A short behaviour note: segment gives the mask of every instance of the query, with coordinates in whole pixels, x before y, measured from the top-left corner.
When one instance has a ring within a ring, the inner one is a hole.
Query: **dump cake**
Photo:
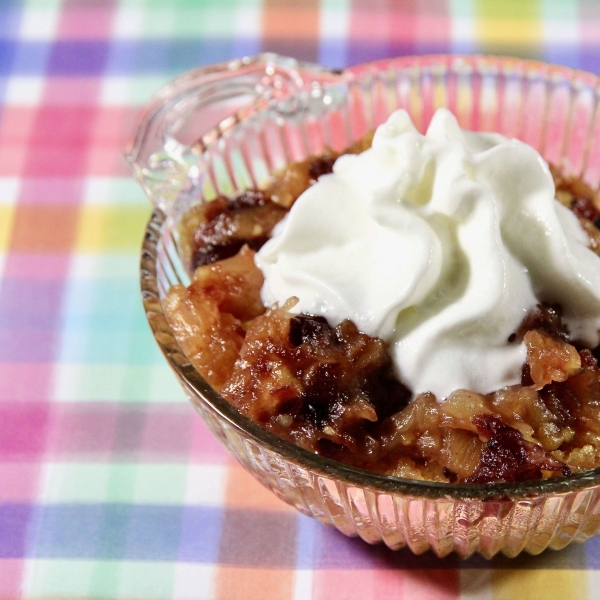
[[[181,220],[182,251],[194,274],[190,287],[173,286],[164,300],[165,311],[182,349],[209,383],[244,414],[279,435],[307,449],[352,465],[396,476],[441,481],[481,483],[533,479],[594,467],[600,463],[600,369],[594,356],[600,323],[600,236],[594,192],[586,186],[549,169],[532,147],[496,134],[463,132],[448,111],[437,112],[425,136],[417,133],[405,112],[398,111],[378,130],[338,157],[332,152],[291,165],[264,190],[247,190],[234,198],[219,198],[191,209]]]

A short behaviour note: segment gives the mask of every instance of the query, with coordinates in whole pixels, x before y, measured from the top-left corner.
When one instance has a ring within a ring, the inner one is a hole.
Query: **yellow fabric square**
[[[514,600],[520,598],[530,600],[586,600],[589,596],[587,572],[580,570],[558,569],[520,569],[508,570],[500,569],[492,573],[493,591],[493,600]]]
[[[81,208],[75,247],[78,252],[137,252],[141,246],[144,229],[150,215],[147,206],[91,205],[86,205]]]
[[[0,205],[0,252],[4,252],[7,251],[12,232],[14,221],[15,209],[14,205]]]

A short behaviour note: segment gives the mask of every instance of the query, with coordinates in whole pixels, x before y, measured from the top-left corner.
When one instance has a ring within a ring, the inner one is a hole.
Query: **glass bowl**
[[[600,530],[600,469],[540,481],[479,485],[444,484],[396,478],[347,466],[301,449],[253,423],[220,397],[193,367],[177,344],[160,303],[171,285],[190,282],[180,254],[178,223],[182,214],[194,204],[266,184],[274,173],[289,163],[320,153],[326,146],[341,151],[385,120],[397,108],[406,108],[418,128],[423,132],[437,107],[449,107],[463,128],[498,132],[522,140],[537,149],[547,161],[598,189],[600,182],[600,148],[599,81],[595,75],[537,62],[490,56],[434,56],[406,57],[359,65],[340,72],[270,54],[194,70],[174,80],[157,94],[141,117],[134,139],[125,152],[134,174],[155,206],[145,233],[140,270],[143,303],[154,337],[194,406],[217,437],[249,472],[287,503],[350,536],[358,536],[370,543],[383,542],[392,549],[407,547],[417,554],[430,550],[441,557],[453,551],[465,558],[476,551],[488,559],[500,552],[512,558],[522,551],[537,554],[547,548],[559,549],[574,541],[582,542]]]

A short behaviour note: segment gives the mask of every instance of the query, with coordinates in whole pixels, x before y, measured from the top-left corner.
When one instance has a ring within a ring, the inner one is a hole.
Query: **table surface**
[[[531,57],[600,72],[600,3],[592,1],[400,0],[120,0],[0,0],[0,599],[26,598],[217,599],[231,600],[350,599],[561,598],[600,598],[600,540],[535,557],[496,560],[419,557],[367,545],[300,515],[276,499],[236,465],[192,411],[153,342],[141,306],[138,289],[138,249],[150,208],[141,190],[130,178],[121,154],[139,108],[161,84],[191,67],[269,50],[335,67],[396,55],[437,52],[492,52]]]

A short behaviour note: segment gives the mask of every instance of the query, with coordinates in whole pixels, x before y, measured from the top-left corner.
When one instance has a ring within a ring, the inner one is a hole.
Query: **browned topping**
[[[483,450],[479,464],[472,475],[464,479],[464,483],[484,483],[502,481],[506,482],[539,479],[542,475],[542,471],[559,472],[566,476],[570,474],[570,469],[563,463],[544,451],[542,447],[536,444],[526,441],[520,432],[504,423],[501,418],[495,415],[478,415],[473,418],[481,439],[487,444]]]
[[[591,199],[582,197],[575,197],[571,203],[570,207],[573,212],[580,218],[595,222],[600,218],[600,212]]]
[[[529,365],[531,378],[537,390],[554,381],[562,382],[578,372],[581,367],[581,361],[577,350],[571,345],[540,330],[527,331],[524,337],[527,348],[527,363]]]
[[[260,300],[260,291],[263,281],[262,273],[254,264],[252,251],[246,247],[234,257],[215,264],[197,268],[190,287],[178,286],[172,287],[164,301],[164,311],[182,349],[197,369],[215,389],[220,390],[231,375],[235,363],[238,359],[245,333],[241,322],[256,317],[265,310]]]
[[[204,216],[204,221],[199,224],[194,231],[192,256],[192,268],[213,263],[236,254],[244,244],[257,251],[268,239],[274,226],[284,217],[285,210],[265,198],[263,192],[248,191],[231,201],[219,197],[211,202],[192,209]]]
[[[181,346],[200,373],[240,411],[277,434],[305,448],[347,463],[396,476],[439,481],[479,483],[536,479],[600,465],[600,370],[593,352],[573,347],[558,305],[539,304],[507,342],[527,344],[522,383],[486,395],[459,389],[442,402],[427,392],[408,402],[411,394],[394,376],[384,341],[363,334],[348,320],[333,328],[324,317],[290,313],[297,299],[265,311],[259,294],[264,278],[253,262],[254,250],[260,247],[299,195],[322,175],[331,172],[337,154],[327,150],[322,157],[293,164],[264,191],[249,190],[233,199],[220,198],[187,212],[182,221],[181,242],[184,254],[196,268],[190,287],[173,286],[164,302],[165,312]],[[600,231],[594,224],[600,215],[598,199],[586,185],[555,174],[558,199],[575,212],[590,239],[590,248],[600,254]],[[360,153],[372,143],[370,134],[347,151]]]
[[[528,331],[535,330],[539,330],[553,337],[567,341],[569,338],[569,333],[566,326],[562,321],[562,310],[559,304],[540,303],[535,310],[528,313],[517,331],[509,337],[509,342],[521,342],[524,336]]]
[[[282,307],[271,309],[263,316],[256,319],[250,325],[231,379],[222,394],[245,414],[282,436],[312,450],[328,453],[337,448],[319,443],[326,440],[355,452],[361,452],[359,447],[364,441],[361,428],[401,409],[408,399],[409,393],[389,375],[390,361],[382,341],[362,334],[348,320],[333,329],[325,319],[302,315],[291,317],[287,311],[293,306],[291,301]]]
[[[312,181],[316,182],[321,175],[332,173],[333,171],[333,166],[335,161],[335,157],[329,157],[327,158],[320,158],[310,163],[308,169],[309,176]]]

